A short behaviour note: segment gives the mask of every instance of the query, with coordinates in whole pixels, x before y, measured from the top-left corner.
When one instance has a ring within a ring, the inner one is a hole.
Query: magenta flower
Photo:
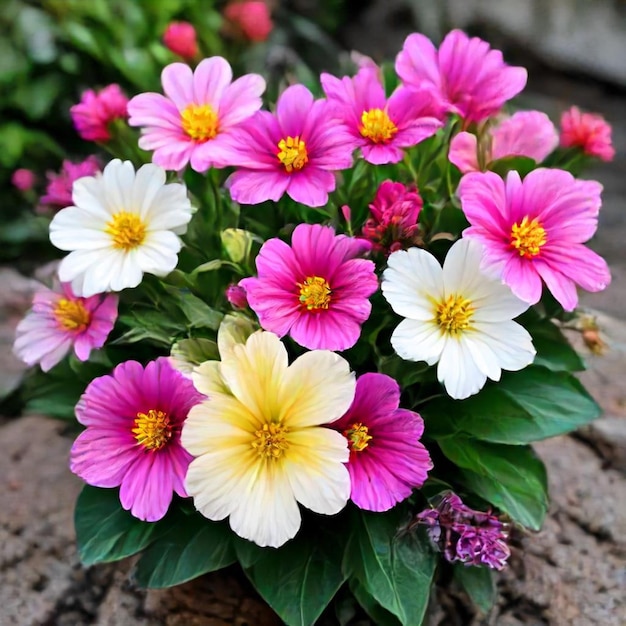
[[[48,371],[62,360],[73,349],[78,360],[87,361],[91,351],[102,347],[114,325],[117,315],[118,297],[111,294],[100,294],[86,298],[78,297],[73,292],[69,283],[62,283],[55,291],[43,286],[34,294],[32,309],[18,325],[13,350],[17,357],[30,366],[39,364],[43,371]]]
[[[240,168],[227,179],[226,184],[234,200],[243,204],[257,204],[267,200],[278,201],[286,192],[294,201],[313,207],[324,206],[328,200],[328,193],[334,190],[336,183],[333,171],[352,167],[352,153],[355,147],[354,138],[333,116],[333,109],[325,99],[315,101],[310,91],[302,85],[295,85],[287,88],[278,99],[275,115],[263,111],[257,112],[244,127],[237,137],[238,159],[235,164]]]
[[[373,248],[387,255],[396,250],[415,245],[419,229],[418,221],[423,202],[416,188],[408,188],[401,183],[386,180],[379,187],[373,202],[369,207],[371,212],[362,229],[362,235],[373,244]]]
[[[520,111],[502,121],[484,132],[480,144],[476,135],[466,132],[461,132],[454,136],[450,144],[449,159],[463,173],[487,169],[493,162],[503,158],[519,156],[531,158],[540,164],[559,144],[558,133],[547,115],[538,111]]]
[[[476,37],[471,38],[459,30],[452,30],[443,40],[438,51],[428,38],[420,34],[412,34],[405,40],[402,51],[397,56],[395,68],[405,85],[413,89],[430,90],[446,111],[460,115],[465,121],[466,126],[473,122],[479,122],[497,113],[506,102],[523,90],[527,80],[527,72],[524,68],[507,66],[500,51],[491,49],[488,43]]]
[[[97,158],[92,155],[83,161],[78,163],[73,163],[67,159],[63,161],[61,170],[58,174],[53,172],[47,172],[48,182],[45,194],[41,197],[40,202],[46,209],[48,207],[56,210],[73,205],[72,195],[73,187],[73,183],[80,178],[87,176],[93,176],[101,171],[101,167]]]
[[[14,187],[23,192],[28,191],[33,188],[36,183],[37,178],[34,172],[25,168],[21,168],[14,171],[11,178],[11,181]]]
[[[258,277],[245,278],[238,283],[246,290],[248,303],[258,316],[262,328],[282,337],[288,333],[298,344],[310,349],[345,350],[357,343],[361,330],[361,324],[370,316],[371,304],[368,299],[378,288],[374,262],[359,258],[371,248],[370,242],[336,234],[333,228],[319,225],[300,224],[294,229],[291,246],[277,238],[268,240],[262,247],[256,259]]]
[[[192,60],[199,52],[195,27],[191,23],[184,21],[178,21],[169,23],[163,35],[163,43],[172,52],[187,60]]]
[[[449,562],[460,562],[468,566],[478,566],[485,565],[493,569],[502,570],[511,553],[508,544],[508,529],[497,517],[489,512],[476,511],[465,505],[458,495],[450,492],[444,495],[436,508],[427,509],[417,515],[417,520],[428,526],[428,534],[433,543]]]
[[[329,426],[345,434],[350,450],[348,465],[351,481],[351,499],[359,508],[372,511],[386,511],[409,496],[414,488],[421,487],[433,465],[428,452],[420,441],[424,427],[423,421],[418,413],[399,408],[400,388],[393,378],[379,373],[366,373],[357,379],[355,396],[352,404],[344,416]]]
[[[112,138],[109,129],[110,123],[117,119],[125,119],[127,115],[127,109],[128,99],[117,84],[111,84],[99,91],[87,90],[82,94],[80,103],[72,106],[70,112],[74,125],[79,135],[85,140],[97,142],[107,142]]]
[[[189,162],[195,171],[204,172],[212,166],[224,167],[232,164],[231,136],[234,129],[259,109],[262,104],[261,96],[265,88],[265,81],[260,75],[247,74],[232,82],[232,71],[228,62],[222,57],[214,56],[201,61],[194,71],[184,63],[172,63],[163,69],[161,76],[165,96],[157,93],[143,93],[132,98],[128,105],[129,125],[143,127],[139,145],[142,149],[154,151],[152,162],[164,168],[171,170],[182,170]]]
[[[252,42],[261,42],[267,40],[274,26],[271,17],[270,9],[267,3],[262,0],[236,0],[228,3],[223,12],[224,17],[230,24],[238,34]]]
[[[86,427],[73,444],[70,455],[70,469],[90,485],[105,488],[120,487],[120,499],[122,507],[141,520],[152,522],[161,519],[167,512],[174,493],[187,498],[184,481],[192,456],[181,447],[180,440],[181,427],[190,409],[205,397],[194,389],[192,381],[174,369],[166,357],[161,357],[144,366],[135,361],[127,361],[117,366],[112,374],[93,379],[76,406],[76,418]]]
[[[403,87],[398,87],[387,101],[377,69],[366,67],[359,70],[354,78],[344,77],[340,79],[325,73],[321,75],[321,83],[328,100],[336,105],[339,116],[353,137],[356,146],[361,148],[364,159],[373,164],[397,163],[404,157],[403,148],[414,146],[435,133],[442,125],[433,106],[433,97],[428,91],[418,94]]]
[[[542,280],[565,310],[572,311],[578,304],[576,284],[591,292],[603,290],[610,282],[611,277],[606,261],[582,244],[591,238],[596,231],[602,186],[594,181],[576,180],[570,173],[561,170],[540,168],[529,173],[522,182],[517,171],[509,171],[506,182],[493,172],[466,174],[461,180],[458,191],[463,210],[471,226],[463,232],[463,237],[478,239],[484,246],[483,268],[498,273],[516,296],[530,304],[538,302],[542,293]]]
[[[612,144],[610,124],[600,115],[588,113],[582,113],[577,107],[573,106],[567,111],[563,112],[561,119],[561,128],[560,145],[564,147],[579,147],[586,154],[608,162],[614,159],[615,151]]]

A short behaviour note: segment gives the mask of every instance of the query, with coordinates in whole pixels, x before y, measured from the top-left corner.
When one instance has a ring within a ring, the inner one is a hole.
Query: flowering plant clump
[[[52,176],[42,203],[50,207],[50,242],[64,252],[53,287],[42,286],[17,332],[14,352],[34,369],[25,391],[31,406],[76,419],[82,429],[72,448],[69,468],[86,482],[75,509],[79,554],[86,565],[137,555],[134,579],[148,587],[167,587],[237,563],[258,591],[288,625],[312,625],[331,602],[349,602],[381,624],[420,625],[435,583],[455,577],[473,597],[486,597],[492,571],[506,568],[512,527],[540,528],[548,507],[545,469],[529,444],[576,428],[598,417],[599,408],[573,374],[585,367],[559,328],[575,314],[578,288],[598,292],[611,282],[606,262],[585,245],[597,230],[602,188],[598,182],[576,179],[582,160],[611,158],[610,130],[604,121],[574,109],[564,115],[562,137],[543,112],[514,110],[511,100],[525,88],[526,70],[511,66],[486,42],[453,30],[438,48],[421,34],[408,36],[393,68],[355,67],[349,76],[322,75],[317,85],[291,84],[264,102],[265,79],[259,74],[237,75],[220,55],[202,59],[193,24],[172,23],[164,39],[181,58],[161,70],[162,93],[123,94],[117,86],[87,92],[72,110],[77,129],[88,140],[107,144],[115,159],[64,163],[62,175]],[[258,3],[230,4],[227,14],[251,40],[262,36],[238,12]]]

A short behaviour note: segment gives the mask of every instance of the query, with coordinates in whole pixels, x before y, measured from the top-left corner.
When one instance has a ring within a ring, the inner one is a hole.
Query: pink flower
[[[86,176],[93,176],[99,172],[101,168],[99,161],[95,156],[92,155],[83,161],[78,163],[73,163],[67,159],[63,161],[61,170],[58,174],[53,172],[47,172],[48,182],[45,195],[41,197],[40,201],[42,205],[47,205],[53,208],[58,209],[67,207],[73,204],[72,196],[73,184],[76,180]]]
[[[265,81],[261,76],[254,74],[245,75],[232,82],[232,69],[224,58],[216,56],[202,60],[194,70],[182,63],[173,63],[163,69],[161,76],[165,96],[155,93],[140,94],[131,99],[128,105],[130,126],[144,126],[138,145],[144,150],[154,150],[153,163],[170,170],[182,170],[189,162],[195,171],[204,172],[211,166],[224,167],[232,164],[231,135],[234,129],[259,109],[262,104],[261,95],[265,88]]]
[[[74,294],[69,283],[62,283],[57,289],[51,290],[43,286],[34,296],[32,309],[18,325],[13,350],[17,357],[31,367],[38,363],[43,371],[48,371],[62,360],[73,349],[78,360],[87,361],[92,350],[103,346],[116,321],[118,300],[117,296],[100,294],[86,298],[78,297]]]
[[[405,155],[402,149],[414,146],[433,134],[443,125],[435,116],[435,110],[432,105],[433,97],[426,91],[418,94],[403,87],[398,87],[387,101],[381,80],[376,69],[366,67],[359,70],[354,78],[344,77],[340,79],[325,73],[321,75],[321,84],[329,101],[336,104],[339,116],[353,137],[356,147],[360,147],[365,160],[373,164],[398,163]]]
[[[119,495],[122,507],[139,519],[151,522],[161,519],[167,512],[174,492],[183,497],[188,497],[183,482],[192,457],[180,445],[180,434],[183,423],[190,409],[204,398],[184,375],[173,369],[167,357],[160,357],[144,366],[135,361],[127,361],[117,366],[112,374],[93,379],[76,406],[76,419],[86,427],[73,444],[70,455],[70,470],[91,485],[104,488],[121,487]]]
[[[167,27],[163,36],[164,45],[172,52],[187,60],[192,60],[198,53],[198,47],[195,28],[191,23],[184,21],[178,22],[171,22]]]
[[[80,103],[74,105],[69,109],[75,127],[80,136],[85,140],[99,142],[108,142],[111,138],[109,124],[117,119],[125,119],[127,115],[127,108],[128,100],[117,84],[112,84],[97,92],[89,89],[82,94]]]
[[[245,289],[241,286],[237,284],[230,284],[226,290],[225,294],[228,301],[234,309],[244,309],[248,307],[247,297]]]
[[[516,296],[530,304],[538,303],[542,293],[542,280],[564,309],[571,312],[578,304],[576,284],[591,292],[601,291],[610,283],[610,274],[606,262],[599,256],[583,245],[596,232],[602,186],[594,181],[576,180],[570,173],[561,170],[540,168],[529,173],[522,182],[517,171],[509,171],[506,182],[493,172],[466,174],[461,180],[458,191],[463,210],[471,226],[463,232],[463,236],[479,240],[485,248],[483,267],[500,275]]]
[[[224,10],[224,17],[242,33],[243,37],[253,42],[261,42],[266,40],[273,29],[273,24],[271,18],[269,9],[266,3],[262,1],[235,1],[229,3]]]
[[[502,158],[519,156],[531,158],[540,164],[558,145],[558,133],[547,115],[538,111],[520,111],[500,122],[485,132],[481,138],[480,145],[476,135],[466,132],[461,132],[454,136],[450,144],[449,159],[463,173],[486,169],[494,162]]]
[[[585,154],[596,157],[604,161],[611,161],[615,155],[615,150],[612,145],[611,132],[611,127],[601,115],[587,113],[582,113],[577,107],[573,106],[567,111],[563,112],[561,119],[561,128],[560,145],[564,147],[580,147]]]
[[[226,184],[234,200],[243,204],[257,204],[267,200],[278,201],[286,192],[294,201],[313,207],[324,206],[328,200],[328,193],[335,189],[336,183],[333,171],[351,167],[353,162],[354,138],[333,118],[332,109],[326,100],[315,100],[309,90],[302,85],[294,85],[287,88],[278,99],[275,115],[264,111],[257,112],[240,131],[237,137],[238,155],[235,165],[240,168],[227,179]]]
[[[429,89],[448,112],[459,114],[465,121],[466,126],[473,122],[479,122],[497,113],[506,102],[522,91],[526,83],[528,73],[524,68],[507,66],[500,51],[491,49],[488,43],[476,37],[471,38],[459,30],[453,30],[445,37],[438,50],[428,38],[420,34],[411,34],[405,41],[402,51],[398,54],[395,67],[398,74],[407,86],[416,89]]]
[[[359,257],[370,249],[370,244],[366,241],[335,234],[334,228],[318,225],[300,224],[294,229],[291,246],[277,238],[268,240],[262,247],[256,259],[258,276],[239,281],[246,291],[249,305],[258,316],[262,328],[282,337],[288,333],[299,344],[310,349],[344,350],[353,346],[359,338],[362,323],[370,316],[371,304],[368,299],[378,287],[374,263]]]
[[[33,188],[36,182],[36,176],[34,172],[25,168],[21,168],[14,171],[11,178],[11,181],[14,187],[21,191],[27,191]]]
[[[373,244],[374,248],[387,254],[404,247],[415,245],[415,238],[419,230],[418,221],[423,202],[416,188],[409,189],[404,184],[386,180],[379,187],[373,202],[369,206],[371,214],[363,226],[362,235]]]
[[[374,511],[386,511],[411,495],[413,489],[422,486],[433,466],[428,452],[419,440],[424,430],[423,420],[418,413],[399,408],[400,388],[393,378],[379,373],[366,373],[357,379],[355,397],[351,406],[344,416],[329,426],[344,434],[348,441],[350,452],[348,465],[351,481],[351,499],[359,508]]]

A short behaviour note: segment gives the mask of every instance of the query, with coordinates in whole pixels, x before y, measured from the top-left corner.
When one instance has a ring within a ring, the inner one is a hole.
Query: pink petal
[[[165,95],[175,104],[179,111],[183,111],[188,105],[194,101],[193,84],[193,73],[190,67],[182,63],[172,63],[164,68],[161,74],[161,79]]]
[[[292,182],[290,175],[285,172],[277,171],[257,171],[241,169],[230,175],[225,184],[226,188],[229,189],[232,199],[242,204],[258,204],[268,200],[271,200],[275,202],[279,200]]]
[[[265,89],[265,81],[261,76],[254,74],[249,74],[241,77],[236,80],[225,90],[220,103],[219,120],[220,118],[220,130],[226,130],[232,126],[236,125],[249,118],[262,107],[262,102],[261,96]]]
[[[335,176],[330,172],[307,165],[304,169],[287,177],[286,193],[295,201],[310,207],[317,207],[326,205],[328,201],[328,193],[334,191],[336,184]]]
[[[232,71],[228,62],[224,58],[217,56],[203,59],[197,66],[193,74],[193,102],[197,105],[209,104],[215,109],[219,109],[221,99],[225,91],[232,81]]]
[[[450,144],[448,159],[463,173],[473,172],[481,170],[477,158],[478,145],[476,136],[467,132],[461,132],[454,136]]]
[[[310,91],[302,85],[297,84],[289,87],[282,93],[278,100],[276,107],[276,117],[284,136],[296,137],[301,135],[303,127],[313,105],[314,99]]]

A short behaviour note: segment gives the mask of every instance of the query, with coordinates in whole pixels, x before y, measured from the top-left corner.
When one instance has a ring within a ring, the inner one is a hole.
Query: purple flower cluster
[[[476,511],[465,505],[457,494],[448,493],[442,499],[436,508],[426,510],[418,514],[417,519],[428,526],[428,535],[449,562],[461,562],[468,566],[477,566],[484,565],[497,570],[503,569],[511,551],[507,544],[508,533],[504,524],[494,515],[489,512]]]

